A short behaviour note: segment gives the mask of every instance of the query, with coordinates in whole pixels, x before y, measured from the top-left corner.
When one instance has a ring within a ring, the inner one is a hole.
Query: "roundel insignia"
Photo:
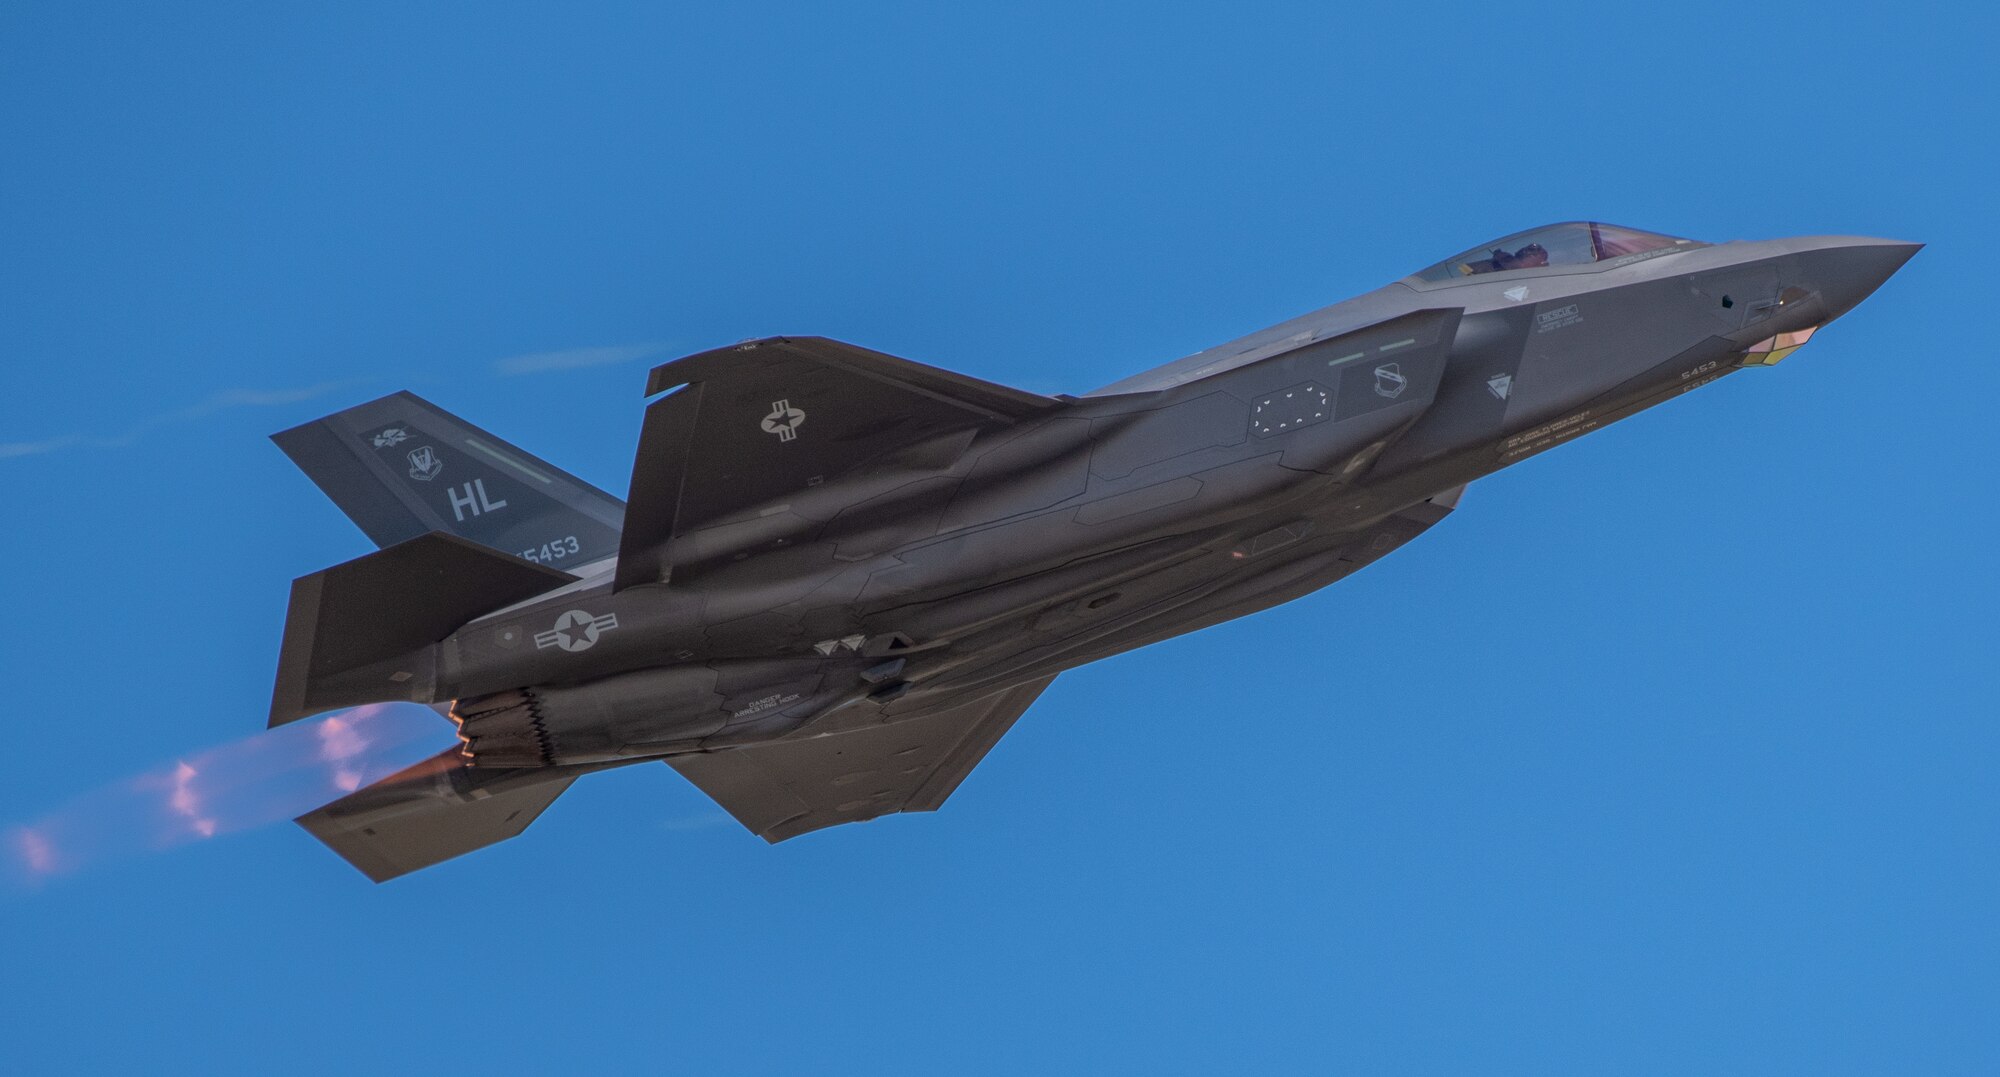
[[[796,438],[798,428],[805,422],[806,414],[803,410],[791,406],[788,400],[773,401],[771,412],[761,419],[761,429],[766,433],[776,435],[781,442],[790,442]]]
[[[535,634],[537,650],[555,647],[567,652],[579,652],[587,650],[597,642],[603,633],[619,627],[616,614],[593,615],[580,609],[572,609],[559,616],[551,630]]]

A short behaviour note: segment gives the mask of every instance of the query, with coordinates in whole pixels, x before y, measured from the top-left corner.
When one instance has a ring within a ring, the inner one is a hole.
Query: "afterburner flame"
[[[173,774],[173,787],[167,804],[174,812],[184,817],[190,830],[203,838],[214,836],[217,821],[202,814],[199,798],[192,785],[198,771],[184,761],[178,764]]]
[[[31,824],[12,828],[4,859],[15,874],[32,882],[121,855],[161,850],[290,819],[403,768],[447,746],[449,727],[428,707],[382,703],[270,730],[180,758],[170,765],[87,793]]]
[[[323,720],[318,727],[321,759],[332,767],[333,784],[344,792],[353,792],[362,785],[362,772],[347,762],[361,756],[367,749],[369,742],[355,722],[341,715],[334,715]]]
[[[35,875],[50,874],[57,870],[58,864],[55,848],[44,833],[32,828],[22,827],[15,832],[17,850],[27,871]]]

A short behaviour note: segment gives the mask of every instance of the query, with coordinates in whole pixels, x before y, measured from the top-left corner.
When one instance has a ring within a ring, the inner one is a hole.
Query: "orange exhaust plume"
[[[362,707],[274,729],[183,757],[166,767],[86,793],[33,823],[10,828],[0,864],[20,881],[31,884],[111,858],[159,850],[290,819],[434,754],[447,744],[450,727],[432,709],[412,704],[382,704]]]

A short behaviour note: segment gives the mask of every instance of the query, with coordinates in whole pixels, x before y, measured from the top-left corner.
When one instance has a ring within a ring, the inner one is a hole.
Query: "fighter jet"
[[[1593,222],[1572,221],[1486,243],[1384,287],[1078,396],[1033,394],[822,337],[769,337],[708,351],[656,367],[625,501],[404,391],[274,435],[275,441],[381,550],[293,583],[270,724],[385,700],[431,703],[456,723],[458,746],[301,817],[300,824],[373,879],[383,881],[519,834],[580,775],[639,762],[664,761],[767,842],[893,813],[936,810],[1062,671],[1299,598],[1367,566],[1445,518],[1473,480],[1745,368],[1774,365],[1871,293],[1920,249],[1917,244],[1841,236],[1710,244]]]

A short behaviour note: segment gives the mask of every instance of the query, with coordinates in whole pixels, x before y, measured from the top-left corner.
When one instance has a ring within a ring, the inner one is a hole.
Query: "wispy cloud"
[[[127,447],[160,428],[195,421],[227,410],[277,406],[302,402],[358,383],[352,380],[321,383],[306,387],[282,389],[233,389],[220,392],[194,405],[142,419],[123,429],[106,432],[78,432],[32,441],[0,442],[0,459],[34,456],[75,448],[107,449]]]
[[[128,447],[161,428],[193,422],[228,410],[281,406],[297,403],[378,379],[369,378],[324,382],[304,387],[271,389],[240,388],[221,391],[191,406],[143,418],[121,429],[72,432],[34,440],[0,441],[0,460],[38,456],[74,449],[112,449]],[[494,361],[493,370],[501,376],[514,376],[569,370],[628,362],[662,354],[670,345],[656,342],[600,347],[585,347],[518,355]]]
[[[584,368],[628,362],[661,354],[667,346],[658,342],[652,343],[597,347],[576,348],[519,355],[497,360],[493,365],[497,373],[510,376]]]
[[[0,459],[44,454],[72,447],[83,443],[85,439],[80,435],[71,434],[37,441],[13,442],[0,442]]]

